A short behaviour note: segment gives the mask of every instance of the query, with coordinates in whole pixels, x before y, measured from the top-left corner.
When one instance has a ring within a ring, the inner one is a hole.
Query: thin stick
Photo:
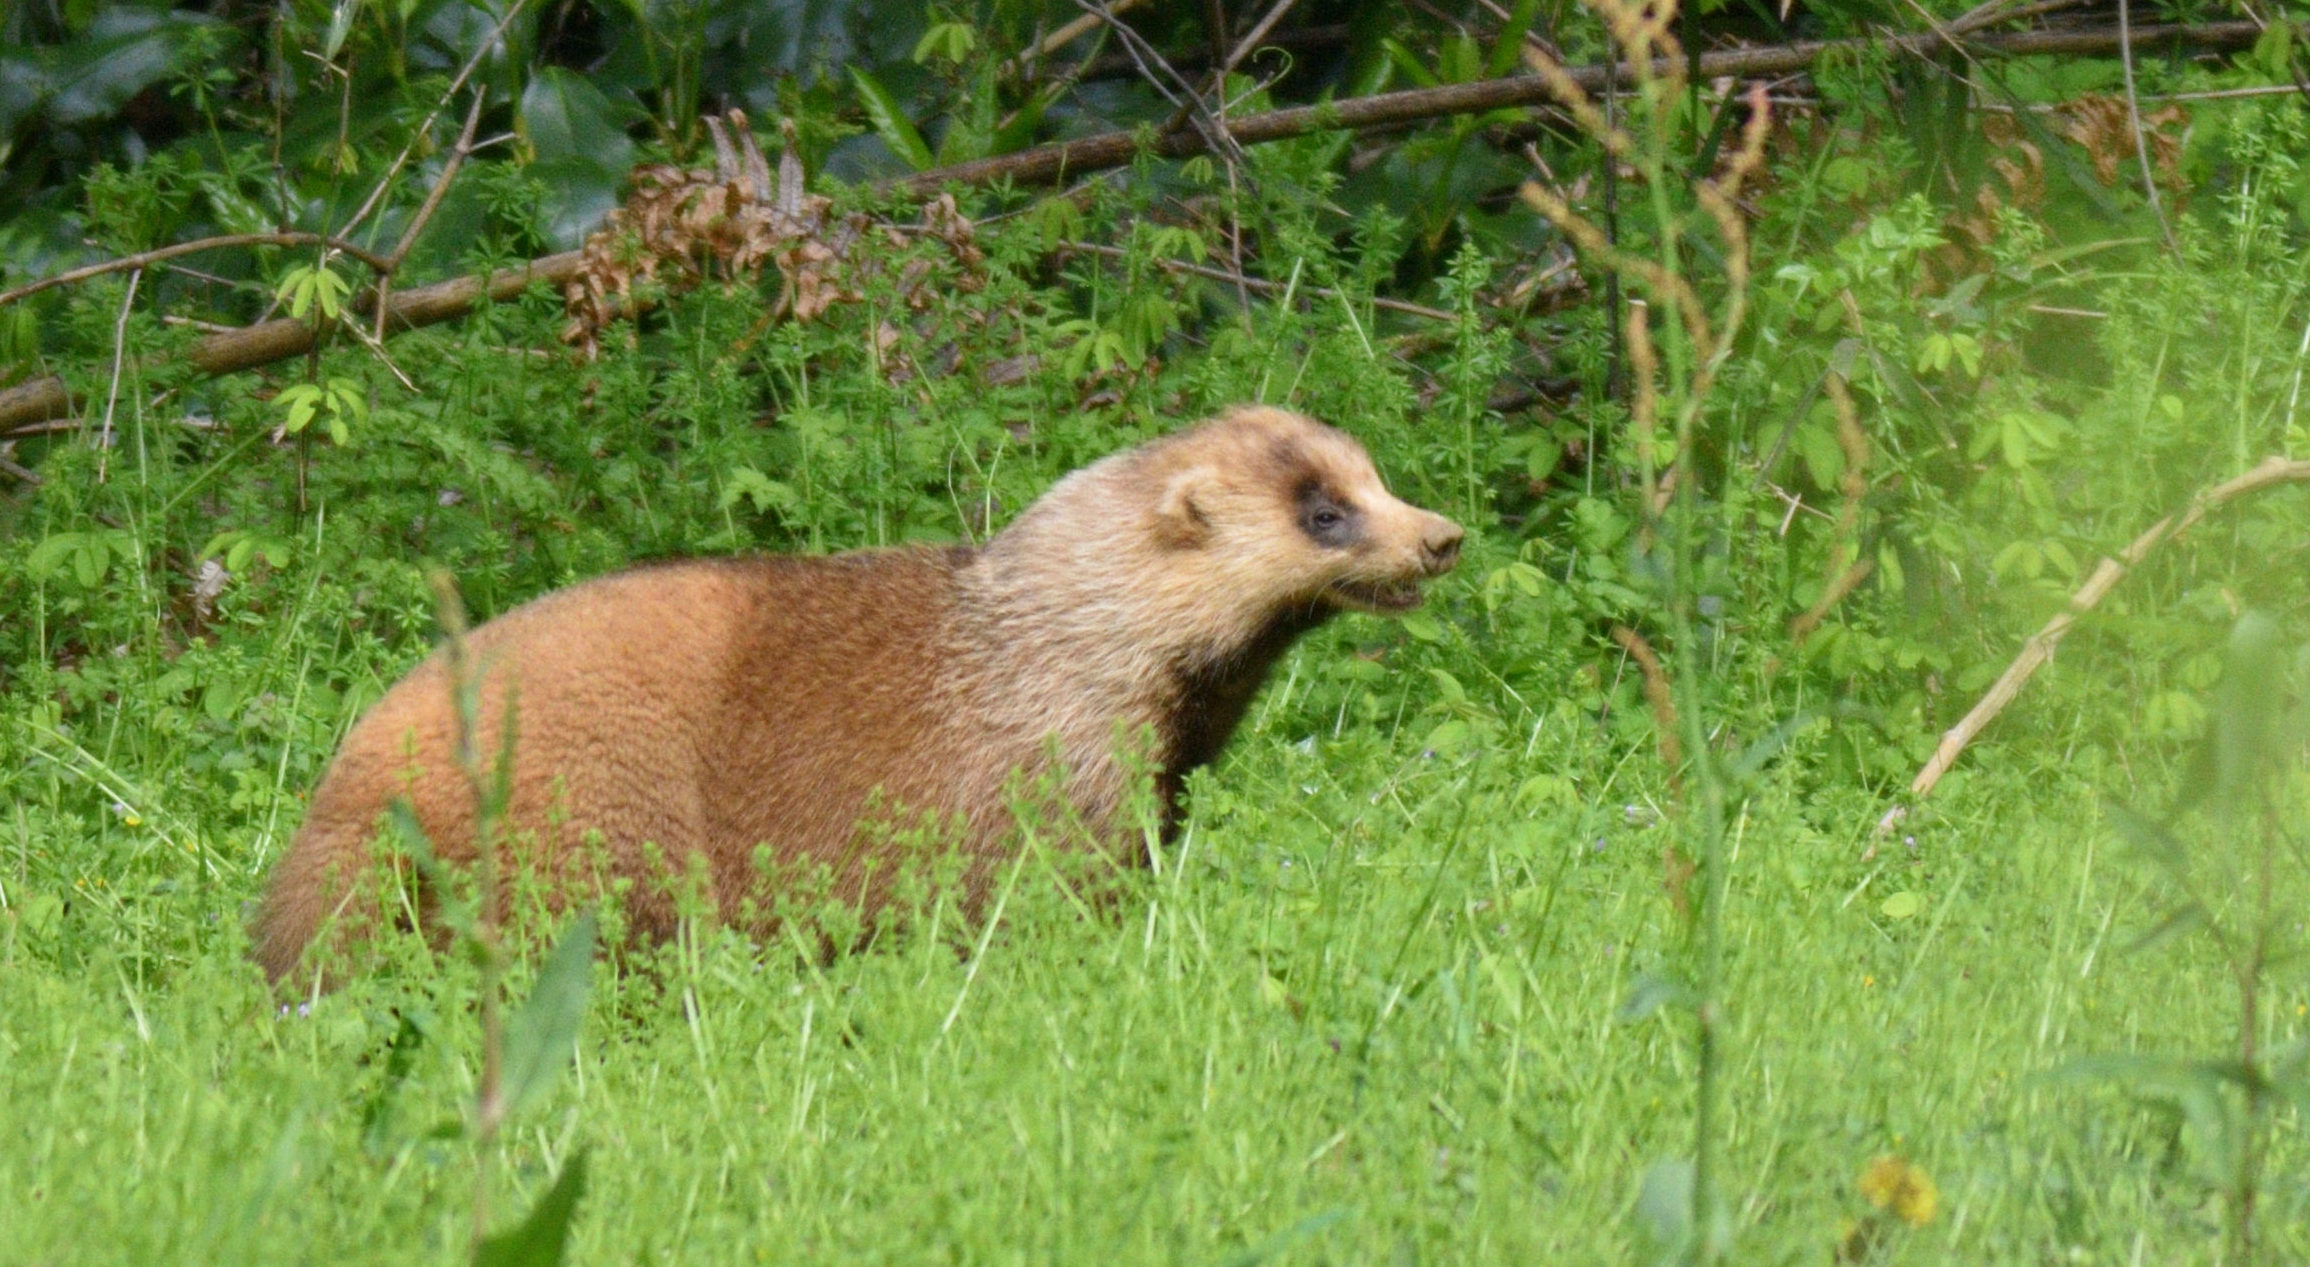
[[[2156,184],[2140,116],[2130,35],[2130,0],[2118,0],[2121,60],[2129,124],[2140,168],[2146,200],[2158,222],[2166,246],[2177,261],[2181,259],[2181,252],[2163,208]]]
[[[103,484],[107,477],[109,452],[113,442],[115,409],[125,357],[125,329],[142,276],[142,269],[130,273],[130,280],[116,321],[113,359],[103,419],[97,442],[99,454],[98,484]]]
[[[488,95],[486,84],[475,96],[456,143],[424,200],[387,258],[388,267],[378,281],[373,342],[382,340],[393,275],[408,255],[425,226],[436,212],[464,161],[472,151],[475,135]]]
[[[1055,53],[1102,24],[1104,16],[1098,13],[1086,13],[1060,26],[1033,48],[1014,57],[1009,68],[1015,73],[1023,73],[1033,61]],[[1141,0],[1115,0],[1107,8],[1107,14],[1118,16],[1138,6]]]
[[[1241,160],[1240,146],[1223,123],[1211,117],[1194,88],[1157,51],[1099,0],[1076,0],[1077,5],[1106,21],[1147,82],[1191,122],[1204,150],[1220,154],[1224,160],[1233,163]],[[1175,92],[1164,83],[1166,79],[1180,90]]]
[[[1286,289],[1282,284],[1236,272],[1181,260],[1158,257],[1149,262],[1167,271],[1188,274],[1228,283],[1264,294],[1280,293]],[[1424,305],[1374,296],[1370,301],[1378,308],[1445,322],[1457,321],[1456,314]],[[1060,252],[1074,252],[1121,260],[1129,257],[1123,249],[1085,242],[1061,241],[1055,248]],[[1324,298],[1340,298],[1343,292],[1302,283],[1298,288],[1300,292]]]
[[[2032,675],[2051,658],[2056,646],[2080,618],[2094,609],[2123,578],[2158,546],[2184,533],[2210,513],[2235,500],[2281,485],[2310,482],[2310,460],[2272,456],[2242,475],[2198,493],[2183,512],[2163,518],[2146,529],[2114,557],[2104,556],[2064,608],[2025,642],[2019,654],[1972,709],[1944,735],[1932,756],[1911,783],[1911,797],[1921,799],[1930,793],[1970,742],[2013,700]],[[1879,821],[1878,834],[1887,833],[1906,813],[1897,806]]]
[[[1528,74],[1359,97],[1319,105],[1286,108],[1231,120],[1225,129],[1238,145],[1258,144],[1322,131],[1364,130],[1458,114],[1553,103],[1553,92],[1537,76]],[[1091,171],[1127,165],[1147,151],[1162,157],[1185,157],[1208,151],[1196,132],[1180,132],[1147,139],[1142,129],[1106,133],[917,173],[893,183],[916,193],[934,192],[948,183],[975,184],[1008,179],[1018,184],[1048,184]],[[2122,34],[2113,28],[1985,33],[1964,41],[1976,55],[2102,55],[2116,50],[2122,39],[2139,46],[2174,42],[2212,51],[2249,46],[2260,36],[2260,28],[2250,21],[2135,27]],[[1884,49],[1921,56],[1942,45],[1935,35],[1890,35],[1813,41],[1706,52],[1699,57],[1698,79],[1767,76],[1805,69],[1824,56]],[[1604,89],[1608,67],[1593,65],[1564,68],[1574,83],[1593,93]],[[1635,78],[1634,68],[1624,65],[1617,70],[1624,83]],[[1655,62],[1656,74],[1670,73],[1667,63]]]
[[[1218,115],[1224,118],[1226,103],[1224,88],[1226,77],[1295,5],[1298,0],[1278,0],[1247,34],[1223,55],[1206,80],[1205,85],[1164,124],[1164,131],[1175,131],[1187,120],[1190,109],[1198,104],[1203,93],[1218,91]],[[1215,33],[1217,38],[1224,38],[1224,31]]]
[[[513,0],[503,17],[461,68],[448,87],[361,205],[340,230],[340,235],[347,235],[376,209],[401,170],[428,136],[434,123],[490,52],[502,39],[505,31],[525,7],[529,0]]]
[[[140,271],[164,261],[209,250],[262,246],[300,246],[319,245],[349,255],[381,273],[389,271],[393,265],[385,258],[338,237],[299,231],[222,235],[162,247],[77,268],[0,293],[0,308],[42,291],[121,271]]]

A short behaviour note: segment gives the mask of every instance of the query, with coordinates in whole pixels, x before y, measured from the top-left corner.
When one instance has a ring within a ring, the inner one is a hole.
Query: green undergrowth
[[[768,320],[776,288],[717,282],[662,303],[585,365],[557,350],[558,304],[538,294],[389,342],[394,368],[352,343],[270,378],[172,379],[165,351],[189,336],[135,306],[113,392],[117,277],[55,301],[86,355],[59,366],[90,401],[115,401],[110,447],[68,434],[19,448],[43,480],[0,503],[0,1260],[13,1261],[448,1261],[465,1253],[476,1162],[462,1123],[480,1074],[473,968],[403,948],[397,965],[282,1010],[246,959],[243,913],[343,730],[431,644],[426,564],[447,568],[481,617],[566,583],[663,556],[984,539],[1066,470],[1232,402],[1288,403],[1347,426],[1405,496],[1470,525],[1465,562],[1406,620],[1343,617],[1287,656],[1226,757],[1194,782],[1190,829],[1162,864],[1089,905],[1030,854],[991,933],[941,911],[833,961],[699,926],[670,948],[617,955],[591,998],[573,1072],[493,1142],[523,1208],[582,1147],[591,1159],[572,1261],[1592,1262],[1652,1255],[1641,1177],[1690,1149],[1693,1055],[1663,997],[1691,960],[1690,881],[1640,673],[1609,636],[1622,623],[1655,635],[1620,408],[1602,399],[1610,345],[1587,316],[1504,330],[1494,315],[1517,240],[1470,241],[1428,298],[1459,317],[1430,323],[1373,308],[1407,229],[1380,209],[1343,228],[1319,202],[1341,148],[1322,137],[1256,150],[1244,206],[1283,295],[1257,301],[1153,268],[1211,244],[1123,196],[977,208],[987,275],[916,306],[873,288],[809,325]],[[2204,192],[2180,217],[2178,263],[2122,188],[2095,233],[2017,212],[1972,249],[1865,130],[1794,132],[1760,203],[1754,311],[1701,434],[1714,535],[1697,570],[1712,741],[1734,755],[1794,724],[1732,816],[1726,865],[1722,1171],[1738,1262],[2218,1262],[2224,1252],[2221,1153],[2191,1095],[2075,1076],[2095,1056],[2221,1053],[2238,1025],[2230,964],[2204,938],[2144,942],[2171,894],[2123,855],[2102,798],[2168,805],[2237,610],[2266,609],[2299,642],[2305,617],[2301,493],[2279,491],[2216,516],[2142,567],[1903,826],[1872,830],[1935,740],[2105,554],[2206,485],[2305,445],[2299,107],[2248,100],[2192,142]],[[2299,1118],[2272,1104],[2260,1226],[2273,1262],[2310,1255]],[[2265,1050],[2290,1051],[2307,1027],[2296,921],[2260,999]],[[1872,449],[1854,518],[1839,519],[1848,458],[1817,383],[1847,375]],[[1839,557],[1874,570],[1801,646],[1787,634]],[[1500,378],[1548,371],[1586,388],[1569,404],[1487,410]],[[1937,1192],[1880,1211],[1862,1177],[1891,1157]],[[2295,853],[2270,881],[2281,912],[2310,900]],[[1058,237],[1127,243],[1125,262],[1050,253]]]
[[[1658,1019],[1618,1021],[1632,979],[1677,951],[1678,925],[1661,893],[1663,828],[1627,765],[1560,708],[1527,744],[1562,783],[1534,788],[1520,753],[1450,759],[1385,726],[1306,735],[1304,716],[1273,709],[1199,794],[1195,825],[1171,865],[1089,920],[1039,866],[1024,871],[999,934],[979,950],[927,928],[828,964],[706,932],[605,985],[590,1009],[574,1075],[502,1141],[507,1171],[534,1188],[581,1144],[595,1157],[575,1261],[1598,1261],[1644,1246],[1631,1177],[1683,1130],[1689,1063]],[[2222,968],[2205,955],[2124,955],[2142,899],[2078,791],[1982,780],[1943,826],[1860,859],[1867,802],[1772,789],[1740,820],[1731,874],[1728,1170],[1745,1262],[1823,1262],[1870,1212],[1855,1185],[1873,1156],[1909,1157],[1939,1184],[1939,1219],[1877,1230],[1874,1262],[2212,1261],[2213,1224],[2177,1117],[2049,1074],[2077,1057],[2196,1044],[2228,1023]],[[278,1016],[230,932],[237,882],[179,909],[211,926],[212,949],[158,972],[125,935],[66,951],[84,917],[9,928],[2,1183],[13,1196],[0,1244],[13,1261],[410,1261],[459,1251],[472,1161],[449,1137],[477,1076],[470,970],[416,962]],[[2287,1256],[2304,1252],[2299,1183],[2277,1184],[2266,1224]],[[2308,992],[2292,981],[2273,997],[2280,1033],[2298,1033]],[[2305,1158],[2290,1127],[2274,1143],[2272,1173],[2294,1177]]]

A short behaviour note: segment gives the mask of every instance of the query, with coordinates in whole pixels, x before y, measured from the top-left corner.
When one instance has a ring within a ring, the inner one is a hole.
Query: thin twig
[[[0,445],[0,471],[36,487],[43,483],[41,477],[35,472],[15,462],[7,455],[12,449],[12,445]]]
[[[1236,67],[1268,34],[1279,20],[1289,12],[1298,0],[1278,0],[1245,36],[1225,53],[1213,68],[1204,85],[1164,124],[1163,131],[1176,131],[1187,119],[1190,111],[1204,94],[1217,92],[1216,114],[1223,119],[1226,112],[1226,97],[1224,89],[1226,78]]]
[[[478,124],[488,97],[488,90],[485,84],[475,95],[457,141],[439,174],[387,259],[388,267],[378,281],[372,344],[382,340],[394,273],[412,250],[419,236],[442,202],[463,163],[473,150]]]
[[[1008,67],[1013,73],[1022,74],[1037,60],[1057,52],[1105,22],[1105,15],[1094,12],[1084,14],[1062,25],[1032,48],[1014,57]],[[1138,6],[1142,0],[1114,0],[1107,7],[1107,14],[1118,16]]]
[[[1229,121],[1226,130],[1237,145],[1258,144],[1326,131],[1359,131],[1465,113],[1553,104],[1553,90],[1536,75],[1524,74],[1437,87],[1406,90],[1270,111]],[[1147,153],[1176,159],[1207,151],[1201,136],[1189,130],[1147,139],[1143,131],[1126,129],[911,174],[892,183],[917,194],[934,192],[948,184],[978,184],[1008,179],[1018,185],[1045,184],[1130,163]],[[1936,37],[1886,35],[1800,42],[1705,52],[1699,58],[1698,78],[1770,76],[1805,69],[1823,57],[1880,50],[1920,55],[1941,45]],[[2122,37],[2113,27],[1985,33],[1964,41],[1977,56],[2102,55],[2115,51]],[[2243,21],[2132,28],[2129,41],[2136,45],[2175,43],[2211,50],[2246,47],[2261,35],[2255,23]],[[1564,68],[1574,83],[1591,92],[1602,90],[1608,73],[1603,64]],[[1625,65],[1617,71],[1625,83],[1634,73]]]
[[[1192,86],[1157,51],[1099,0],[1075,0],[1078,5],[1106,22],[1149,84],[1177,110],[1185,112],[1205,150],[1218,154],[1229,163],[1241,161],[1241,147],[1224,124],[1212,118]],[[1178,88],[1177,92],[1165,84],[1167,80]]]
[[[2281,485],[2310,482],[2310,460],[2272,456],[2246,473],[2198,493],[2184,511],[2156,521],[2113,557],[2105,556],[2065,606],[2025,642],[2019,654],[1972,709],[1942,737],[1933,755],[1910,784],[1911,797],[1921,799],[1930,793],[1971,741],[2014,699],[2030,677],[2051,658],[2054,650],[2079,618],[2093,610],[2124,577],[2160,545],[2183,534],[2210,513],[2235,500]],[[1878,821],[1878,834],[1887,833],[1906,813],[1897,806]]]
[[[99,464],[96,480],[99,485],[106,481],[109,453],[113,443],[115,411],[125,356],[125,331],[142,275],[142,268],[130,273],[130,280],[116,320],[113,360],[104,415],[98,438]]]
[[[262,246],[322,246],[349,255],[381,273],[391,270],[391,264],[385,258],[341,238],[298,231],[222,235],[158,248],[77,268],[0,293],[0,308],[49,289],[121,271],[140,271],[167,260],[208,250]]]
[[[1167,271],[1188,274],[1228,283],[1264,294],[1275,294],[1287,290],[1282,284],[1232,271],[1182,260],[1154,257],[1149,262]],[[1438,308],[1382,297],[1373,297],[1369,300],[1376,308],[1447,322],[1457,321],[1456,314]],[[1128,251],[1118,248],[1085,242],[1061,241],[1055,245],[1056,251],[1088,254],[1118,260],[1129,259]],[[1342,291],[1302,283],[1297,288],[1299,293],[1325,298],[1341,298]]]
[[[505,14],[462,67],[439,99],[361,205],[340,230],[340,236],[347,236],[378,207],[398,174],[428,137],[434,123],[501,39],[508,28],[525,7],[529,0],[512,0]]]
[[[2081,6],[2088,0],[2039,0],[2035,3],[2008,5],[2005,0],[1988,0],[1979,6],[1949,23],[1947,29],[1953,35],[1964,36],[1993,25],[2027,19]]]
[[[2145,196],[2149,206],[2157,220],[2169,252],[2179,261],[2181,252],[2165,213],[2156,185],[2140,115],[2130,34],[2130,0],[2118,0],[2121,60],[2129,123],[2140,168]]]

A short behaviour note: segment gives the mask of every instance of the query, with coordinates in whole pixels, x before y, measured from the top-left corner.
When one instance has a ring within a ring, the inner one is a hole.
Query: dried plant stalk
[[[2051,658],[2056,647],[2079,618],[2093,610],[2124,577],[2160,545],[2185,532],[2210,513],[2238,499],[2282,485],[2310,483],[2310,460],[2272,456],[2247,472],[2197,494],[2185,510],[2155,522],[2114,557],[2104,557],[2064,607],[2024,643],[2019,654],[1972,709],[1943,736],[1937,748],[1910,785],[1911,798],[1921,799],[1930,793],[1972,740],[2014,699],[2030,677]],[[1877,833],[1886,834],[1906,815],[1906,807],[1896,806],[1879,819]]]
[[[1843,374],[1831,368],[1823,377],[1824,393],[1832,403],[1844,468],[1840,481],[1840,508],[1835,524],[1835,538],[1825,570],[1824,590],[1814,605],[1791,621],[1788,632],[1791,643],[1800,646],[1821,625],[1830,610],[1873,572],[1874,560],[1854,560],[1859,548],[1859,524],[1868,485],[1866,473],[1870,450]]]

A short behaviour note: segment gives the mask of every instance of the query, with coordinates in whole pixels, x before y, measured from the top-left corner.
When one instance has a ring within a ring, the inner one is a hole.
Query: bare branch
[[[2181,513],[2167,516],[2146,529],[2114,557],[2105,556],[2065,606],[2025,642],[2019,654],[1972,709],[1943,736],[1931,758],[1912,781],[1911,796],[1920,799],[1928,795],[1971,741],[2014,699],[2030,677],[2051,658],[2054,650],[2079,618],[2092,611],[2125,576],[2161,544],[2181,535],[2210,513],[2238,499],[2285,484],[2310,483],[2310,460],[2272,456],[2242,475],[2201,491]],[[1887,833],[1905,812],[1898,806],[1879,821],[1878,833]]]
[[[1518,75],[1277,110],[1231,120],[1224,129],[1238,145],[1265,143],[1323,131],[1362,130],[1501,108],[1552,104],[1555,95],[1538,75]],[[1209,149],[1195,132],[1180,132],[1147,139],[1141,131],[1118,131],[928,170],[899,179],[894,185],[922,194],[951,183],[975,184],[1009,180],[1017,184],[1047,184],[1089,172],[1130,164],[1146,151],[1162,157],[1186,157]],[[2106,55],[2125,42],[2133,46],[2181,45],[2211,50],[2249,47],[2261,32],[2252,21],[2134,27],[2122,35],[2112,27],[1981,34],[1964,42],[1976,55]],[[1886,47],[1916,55],[1938,46],[1937,36],[1901,35],[1813,41],[1705,52],[1699,57],[1700,78],[1768,76],[1806,69],[1820,57]],[[1572,81],[1588,92],[1602,91],[1609,73],[1632,79],[1632,69],[1595,65],[1565,68]],[[1656,61],[1658,74],[1670,70]]]
[[[172,245],[77,268],[0,293],[0,308],[42,291],[121,271],[140,271],[167,260],[211,250],[261,246],[323,246],[355,258],[381,274],[390,271],[393,262],[340,238],[297,231],[224,235]]]
[[[512,0],[504,16],[461,68],[441,97],[356,211],[339,232],[346,236],[379,206],[394,180],[430,134],[435,121],[503,37],[504,33],[525,7],[529,0]]]
[[[1149,262],[1167,271],[1187,274],[1224,282],[1264,294],[1280,293],[1288,289],[1282,284],[1232,271],[1181,260],[1156,257]],[[1457,321],[1457,315],[1448,311],[1410,302],[1374,296],[1371,301],[1376,308],[1445,322]],[[1128,258],[1128,253],[1119,248],[1074,241],[1061,241],[1055,248],[1062,253],[1081,253],[1119,260]],[[1296,288],[1302,293],[1328,298],[1341,298],[1341,292],[1320,286],[1302,285]]]
[[[2181,258],[2181,251],[2163,207],[2157,188],[2140,115],[2131,42],[2124,34],[2130,32],[2130,0],[2117,0],[2121,37],[2120,50],[2126,98],[2128,122],[2140,167],[2145,198],[2160,227],[2162,236],[2169,251],[2177,260]]]
[[[471,275],[404,291],[389,299],[386,329],[391,332],[433,324],[464,315],[486,299],[500,301],[515,297],[535,283],[560,288],[576,273],[583,254],[572,250],[485,275]],[[198,371],[221,374],[265,365],[311,352],[318,337],[311,321],[282,318],[207,337],[193,344],[185,357]],[[0,435],[20,425],[69,415],[74,400],[61,377],[36,379],[0,392]]]
[[[393,276],[440,205],[463,163],[473,150],[477,129],[488,95],[486,86],[476,93],[458,139],[438,176],[387,259],[387,268],[379,278],[374,308],[377,324],[368,341],[384,360],[382,350],[374,347],[384,336],[384,321],[388,309]]]

